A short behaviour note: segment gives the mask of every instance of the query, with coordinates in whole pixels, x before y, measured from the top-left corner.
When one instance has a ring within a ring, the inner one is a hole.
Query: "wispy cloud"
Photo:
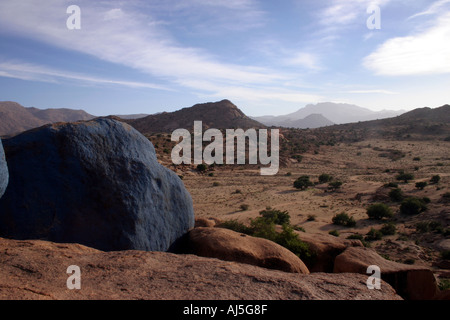
[[[419,31],[405,37],[397,37],[388,40],[363,60],[364,66],[373,71],[378,75],[395,76],[441,74],[450,73],[450,46],[448,45],[450,37],[450,11],[440,11],[439,15],[433,19],[435,20],[428,29]]]
[[[65,11],[67,2],[52,0],[37,3],[31,0],[14,1],[5,0],[0,3],[0,28],[5,28],[10,32],[68,50],[74,50],[108,62],[125,66],[164,81],[185,87],[200,95],[227,97],[233,98],[229,94],[256,100],[271,97],[285,101],[306,102],[314,96],[280,87],[278,83],[284,83],[299,77],[296,75],[275,71],[270,68],[236,64],[225,62],[201,48],[184,46],[178,42],[164,24],[158,23],[159,18],[140,11],[141,7],[154,4],[140,1],[112,1],[97,3],[85,0],[78,0],[82,17],[81,30],[67,30],[65,22],[68,16]],[[38,81],[52,81],[73,80],[101,84],[111,84],[160,89],[168,89],[154,84],[105,79],[23,63],[2,63],[4,75]],[[223,2],[217,1],[196,0],[191,2],[200,6],[211,6],[217,9],[242,11],[252,15],[256,22],[259,15],[253,0]],[[312,67],[316,67],[316,62],[311,55],[297,56],[296,63]],[[176,1],[176,5],[182,6],[183,2]]]
[[[0,76],[14,78],[24,80],[57,83],[63,80],[75,81],[82,85],[115,85],[136,88],[143,88],[173,91],[170,88],[156,84],[150,83],[109,79],[97,77],[59,70],[56,69],[20,61],[8,61],[0,63]]]
[[[408,20],[411,19],[418,18],[416,17],[422,16],[431,15],[439,13],[445,5],[450,4],[450,0],[438,0],[430,5],[427,9],[421,12],[415,14],[409,17]]]

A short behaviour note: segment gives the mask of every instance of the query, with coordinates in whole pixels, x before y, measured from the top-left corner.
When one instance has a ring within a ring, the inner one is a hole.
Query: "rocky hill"
[[[0,101],[0,136],[11,135],[15,134],[50,123],[59,122],[66,122],[82,120],[89,120],[95,117],[82,110],[75,110],[63,108],[59,109],[47,109],[27,108],[15,102],[7,101]]]
[[[240,129],[257,128],[264,128],[264,125],[246,116],[238,107],[228,100],[221,100],[223,101],[198,104],[173,112],[165,112],[138,119],[130,120],[124,120],[143,134],[162,133],[171,133],[176,129],[183,128],[189,130],[193,130],[194,121],[202,121],[204,129],[210,128],[225,129],[242,128]]]

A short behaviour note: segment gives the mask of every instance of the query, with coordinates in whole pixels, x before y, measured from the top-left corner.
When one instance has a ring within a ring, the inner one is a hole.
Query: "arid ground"
[[[201,174],[193,166],[177,167],[176,172],[181,176],[193,199],[196,217],[213,217],[222,220],[236,220],[245,223],[258,216],[260,211],[268,207],[290,212],[291,224],[308,233],[327,233],[332,230],[338,230],[340,238],[345,238],[354,234],[366,235],[371,228],[379,229],[388,221],[370,220],[365,210],[371,203],[382,202],[388,204],[396,215],[390,221],[396,225],[396,233],[367,243],[385,258],[399,262],[431,267],[440,280],[450,275],[443,268],[441,256],[443,251],[450,249],[450,240],[448,236],[448,228],[450,220],[450,209],[443,196],[450,188],[450,142],[440,141],[404,141],[368,140],[360,142],[337,144],[333,146],[321,146],[313,152],[305,153],[300,163],[290,159],[287,166],[281,167],[277,176],[261,176],[258,168],[245,166],[216,166]],[[426,211],[418,215],[406,216],[399,213],[400,204],[391,201],[387,195],[390,189],[382,186],[394,181],[406,196],[427,197],[431,200]],[[328,191],[328,184],[317,184],[303,191],[294,188],[293,183],[299,176],[308,175],[313,182],[317,182],[318,176],[324,173],[332,175],[335,179],[344,182],[338,191]],[[356,220],[356,226],[351,228],[332,224],[332,218],[343,211]],[[417,223],[437,220],[441,231],[431,230],[425,232],[418,230]],[[396,176],[400,170],[414,174],[414,180],[408,182],[396,181]],[[170,155],[166,152],[159,154],[160,161],[170,167]],[[428,185],[422,190],[415,189],[415,182],[427,181]],[[438,174],[441,178],[438,184],[430,184],[430,178]],[[248,209],[244,210],[240,205],[247,205]]]

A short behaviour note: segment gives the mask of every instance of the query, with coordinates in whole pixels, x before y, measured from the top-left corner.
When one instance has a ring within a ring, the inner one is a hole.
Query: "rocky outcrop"
[[[1,138],[0,140],[0,198],[2,197],[7,187],[9,178],[8,169],[3,148]]]
[[[380,256],[372,249],[361,247],[351,247],[346,249],[343,253],[336,257],[334,265],[334,272],[343,272],[367,274],[367,268],[371,265],[375,265],[379,267],[381,272],[381,278],[390,284],[396,291],[400,295],[405,299],[418,300],[432,299],[436,297],[438,293],[435,277],[430,269],[423,267],[403,264],[387,260]]]
[[[193,254],[200,256],[215,258],[228,261],[234,261],[258,266],[271,269],[281,270],[286,272],[301,273],[305,274],[309,273],[308,269],[299,257],[290,251],[283,247],[269,240],[254,237],[223,228],[215,228],[199,227],[192,230],[181,239],[177,252]]]
[[[178,299],[195,300],[331,300],[394,300],[401,299],[387,283],[382,282],[381,290],[369,290],[365,283],[368,276],[357,274],[293,274],[249,265],[190,255],[179,255],[163,252],[125,251],[103,252],[76,244],[61,244],[44,241],[23,241],[0,239],[0,299],[30,299],[99,300],[103,299],[116,300],[174,300]],[[69,290],[66,285],[69,275],[66,268],[74,264],[80,268],[80,289]]]
[[[8,162],[10,178],[8,191],[0,201],[0,236],[18,239],[44,239],[52,241],[78,243],[103,250],[123,250],[134,249],[154,251],[165,251],[178,238],[195,225],[192,200],[183,183],[176,174],[158,163],[153,145],[144,136],[127,124],[111,119],[100,118],[85,122],[52,124],[26,132],[3,141]]]
[[[307,243],[314,256],[308,263],[309,272],[333,272],[335,258],[349,247],[363,247],[361,241],[357,240],[350,240],[338,238],[327,234],[311,234],[303,232],[297,232],[299,237],[303,242]]]

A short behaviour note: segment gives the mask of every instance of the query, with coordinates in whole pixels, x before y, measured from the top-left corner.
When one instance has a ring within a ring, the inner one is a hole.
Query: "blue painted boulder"
[[[194,216],[192,200],[181,179],[173,172],[158,163],[154,148],[150,141],[129,125],[113,119],[100,118],[85,122],[52,124],[32,130],[3,141],[8,162],[10,179],[8,190],[0,202],[0,236],[18,239],[44,239],[49,241],[79,243],[105,251],[126,250],[167,251],[172,244],[194,226]]]
[[[8,173],[8,169],[7,165],[3,148],[1,138],[0,141],[0,198],[1,198],[5,191],[8,184],[9,175]]]

